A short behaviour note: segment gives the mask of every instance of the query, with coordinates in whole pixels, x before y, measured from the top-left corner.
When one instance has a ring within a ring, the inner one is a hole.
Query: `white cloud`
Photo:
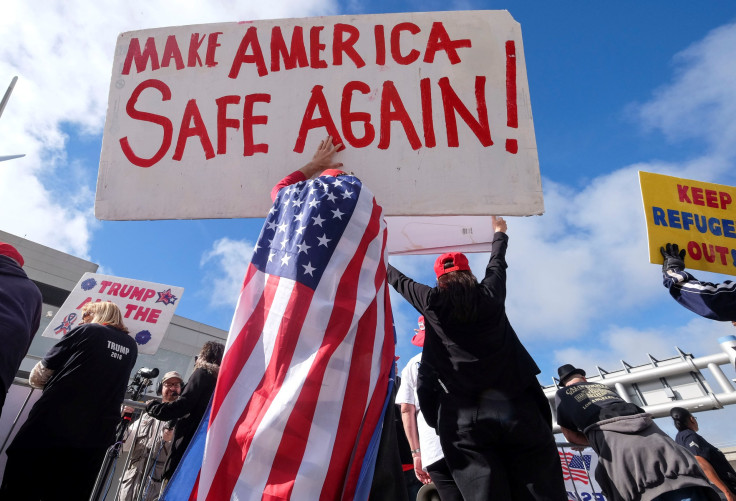
[[[704,39],[675,57],[680,65],[674,80],[657,91],[652,99],[639,107],[640,115],[674,139],[687,135],[713,138],[701,155],[679,163],[641,162],[593,179],[580,191],[545,178],[544,183],[546,211],[545,216],[510,220],[509,225],[509,297],[506,305],[516,330],[534,338],[577,340],[582,336],[600,336],[617,319],[640,315],[648,309],[669,300],[661,282],[659,269],[648,263],[648,250],[642,202],[637,174],[638,170],[706,180],[717,180],[726,175],[733,165],[727,158],[733,154],[736,143],[730,135],[736,106],[736,76],[730,58],[736,37],[736,23],[716,29]],[[663,332],[652,339],[668,339],[671,334]]]
[[[164,26],[269,18],[294,17],[333,13],[337,8],[334,0],[285,0],[266,2],[215,1],[204,4],[193,0],[167,1],[162,0],[139,3],[112,0],[93,2],[74,0],[39,5],[21,0],[10,0],[3,3],[3,14],[0,18],[0,38],[5,41],[0,47],[0,91],[4,91],[15,74],[19,80],[0,122],[0,155],[26,153],[25,158],[0,163],[0,228],[4,230],[79,256],[86,257],[94,226],[92,189],[96,175],[96,166],[86,166],[84,178],[71,175],[65,147],[68,139],[63,127],[70,127],[82,133],[100,135],[104,124],[113,53],[117,34],[125,31]]]
[[[601,330],[599,334],[600,346],[592,348],[588,347],[582,348],[572,345],[554,351],[554,357],[558,366],[569,362],[592,373],[597,365],[609,371],[621,369],[621,359],[633,366],[647,364],[649,360],[646,355],[650,354],[657,359],[666,359],[678,356],[675,346],[697,358],[722,351],[717,341],[720,336],[736,335],[736,329],[728,322],[716,322],[700,317],[693,316],[689,322],[677,326],[663,325],[658,328],[640,328],[628,325],[613,325]]]
[[[702,139],[713,148],[715,153],[733,156],[736,139],[736,122],[732,119],[736,113],[736,88],[733,84],[736,79],[736,67],[733,63],[733,49],[736,45],[736,24],[729,24],[712,30],[703,40],[674,56],[677,72],[675,81],[657,90],[653,99],[640,107],[639,116],[647,126],[661,130],[672,141],[691,138]]]
[[[238,298],[245,274],[253,252],[254,244],[247,241],[234,240],[227,238],[223,238],[214,242],[211,249],[202,257],[200,265],[205,269],[205,284],[202,294],[209,298],[210,307],[224,307],[233,309]]]

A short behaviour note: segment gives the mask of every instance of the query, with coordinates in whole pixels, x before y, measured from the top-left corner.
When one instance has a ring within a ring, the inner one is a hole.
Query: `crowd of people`
[[[118,306],[111,301],[87,302],[80,310],[81,321],[53,346],[29,373],[29,384],[42,393],[6,450],[7,460],[0,489],[0,501],[77,501],[89,499],[106,455],[135,409],[122,406],[138,354],[137,343],[129,334]],[[162,487],[175,469],[204,413],[214,389],[225,345],[207,341],[197,357],[194,371],[185,385],[181,373],[169,371],[161,379],[161,401],[148,401],[146,412],[133,422],[121,448],[129,454],[117,499],[150,501],[158,498]],[[0,353],[0,370],[3,387],[0,396],[0,412],[8,390],[40,324],[42,296],[38,288],[26,275],[22,268],[24,261],[17,249],[6,243],[0,243],[0,331],[3,343]]]
[[[423,350],[406,364],[393,397],[401,418],[395,420],[392,405],[386,410],[371,499],[388,499],[379,493],[392,492],[390,499],[416,499],[422,485],[433,484],[441,501],[568,501],[560,458],[553,433],[552,409],[537,380],[540,369],[517,336],[506,314],[507,222],[501,217],[492,217],[493,235],[490,259],[480,280],[473,274],[466,256],[458,251],[441,255],[434,264],[436,286],[417,283],[388,263],[385,280],[422,315],[412,342]],[[110,301],[84,304],[81,323],[64,336],[30,372],[30,385],[43,391],[7,450],[8,459],[0,491],[0,500],[87,500],[107,450],[115,442],[121,423],[121,408],[138,352],[135,340],[127,332],[120,309]],[[595,477],[608,500],[694,501],[719,499],[715,485],[729,501],[734,500],[736,474],[720,452],[699,435],[697,421],[685,408],[673,408],[671,415],[679,432],[675,441],[660,430],[649,415],[605,385],[587,381],[584,370],[567,363],[558,369],[560,385],[553,404],[557,422],[569,443],[592,447],[599,457]],[[117,499],[155,501],[182,459],[214,393],[225,347],[210,341],[202,347],[187,383],[177,371],[169,371],[161,378],[160,399],[147,402],[144,413],[131,426],[122,446],[129,454]],[[0,242],[0,317],[4,347],[0,351],[1,411],[6,392],[40,323],[41,293],[23,271],[23,257],[11,246]],[[684,271],[684,256],[676,245],[663,248],[665,285],[684,306],[711,318],[736,320],[724,287],[699,283]],[[321,143],[314,160],[276,185],[272,197],[283,187],[317,176],[344,175],[332,158],[339,148],[329,137]],[[122,408],[122,415],[131,415],[133,408]]]

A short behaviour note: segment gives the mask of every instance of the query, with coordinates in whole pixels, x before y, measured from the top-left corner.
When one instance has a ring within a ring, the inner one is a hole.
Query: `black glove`
[[[665,247],[660,247],[660,250],[663,256],[664,260],[662,268],[664,273],[670,270],[683,271],[685,267],[684,259],[686,255],[686,249],[679,250],[678,245],[676,244],[667,243]]]

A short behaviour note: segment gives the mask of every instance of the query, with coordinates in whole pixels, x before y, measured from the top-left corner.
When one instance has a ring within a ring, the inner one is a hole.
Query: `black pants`
[[[461,493],[444,458],[443,458],[426,467],[431,479],[437,490],[440,496],[441,501],[464,501]]]
[[[383,418],[382,429],[377,456],[375,469],[370,492],[369,501],[407,501],[407,490],[404,479],[400,455],[394,416],[396,406],[393,403],[396,391],[395,387],[390,401],[386,408]]]
[[[446,461],[465,501],[503,500],[508,501],[567,501],[567,497],[558,453],[551,429],[539,406],[541,387],[535,384],[517,397],[510,398],[491,393],[477,398],[464,398],[453,395],[443,395],[440,404],[438,426],[439,435]]]
[[[0,501],[81,501],[89,499],[105,454],[106,448],[85,449],[63,448],[49,448],[47,449],[21,449],[8,451],[8,457],[0,490]]]

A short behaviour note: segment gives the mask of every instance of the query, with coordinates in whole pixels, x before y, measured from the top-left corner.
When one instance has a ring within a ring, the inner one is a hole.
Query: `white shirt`
[[[417,378],[418,370],[421,360],[421,353],[409,360],[406,366],[401,373],[401,384],[397,392],[395,403],[400,404],[404,403],[414,405],[419,412],[417,414],[417,426],[419,437],[423,469],[426,471],[426,467],[443,458],[444,456],[440,443],[439,438],[434,429],[427,424],[420,410],[419,400],[417,394]]]

